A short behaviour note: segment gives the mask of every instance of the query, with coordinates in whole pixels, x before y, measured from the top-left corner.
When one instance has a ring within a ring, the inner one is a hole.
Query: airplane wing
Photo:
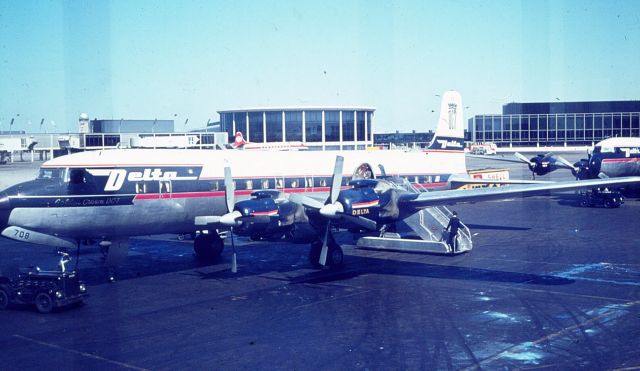
[[[456,189],[461,187],[465,185],[490,185],[495,186],[512,185],[535,184],[554,184],[557,182],[551,181],[522,180],[513,180],[515,179],[505,180],[479,179],[473,179],[468,177],[452,176],[449,180],[450,185],[452,189]]]
[[[405,212],[412,209],[417,210],[425,207],[443,205],[458,203],[482,201],[518,197],[527,197],[580,189],[587,189],[609,187],[616,187],[636,183],[640,183],[640,177],[621,177],[617,178],[600,179],[577,181],[572,181],[518,185],[490,188],[481,188],[465,190],[438,191],[407,195],[403,195],[399,201],[399,207]]]

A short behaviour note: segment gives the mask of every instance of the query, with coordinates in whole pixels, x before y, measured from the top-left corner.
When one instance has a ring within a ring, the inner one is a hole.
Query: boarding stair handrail
[[[420,211],[419,216],[420,224],[423,229],[427,230],[432,238],[436,239],[434,235],[427,227],[424,221],[424,212],[429,212],[431,216],[443,226],[443,230],[448,225],[449,221],[453,214],[445,205],[439,206],[429,207]],[[472,250],[473,244],[471,237],[471,233],[468,227],[462,222],[460,222],[461,226],[458,232],[458,241],[459,243],[458,250],[463,251]],[[429,192],[430,190],[423,188],[418,188],[406,179],[404,179],[403,185],[409,191],[417,193],[425,192]]]

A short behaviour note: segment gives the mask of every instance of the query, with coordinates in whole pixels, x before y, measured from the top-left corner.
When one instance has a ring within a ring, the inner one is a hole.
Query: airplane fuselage
[[[0,196],[0,228],[13,225],[51,235],[76,239],[91,239],[166,233],[182,233],[195,231],[194,218],[203,215],[221,215],[227,212],[224,194],[224,166],[231,166],[236,187],[236,199],[240,200],[261,189],[273,189],[288,193],[302,192],[313,195],[326,195],[329,189],[333,164],[338,153],[345,158],[343,186],[352,178],[380,177],[383,167],[386,174],[405,177],[418,186],[428,188],[445,188],[450,175],[467,173],[462,150],[398,151],[288,152],[122,149],[79,153],[54,159],[42,165],[38,179],[13,186],[4,191]]]
[[[588,166],[589,178],[598,178],[602,175],[607,177],[640,176],[640,138],[610,138],[596,144],[588,161]]]

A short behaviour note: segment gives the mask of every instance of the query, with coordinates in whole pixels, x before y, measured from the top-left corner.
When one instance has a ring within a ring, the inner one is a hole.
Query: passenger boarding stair
[[[378,237],[363,237],[358,240],[357,247],[371,249],[396,251],[419,252],[442,254],[460,254],[471,250],[473,246],[470,232],[467,226],[461,223],[456,239],[456,252],[447,244],[448,234],[445,230],[453,214],[446,206],[435,206],[426,208],[396,223],[395,232],[384,232]],[[423,188],[419,189],[405,179],[399,186],[408,191],[417,193],[429,191]]]

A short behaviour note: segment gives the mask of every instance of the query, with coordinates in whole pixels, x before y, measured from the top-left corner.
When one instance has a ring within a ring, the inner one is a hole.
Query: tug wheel
[[[36,306],[37,310],[41,313],[50,313],[53,309],[53,301],[51,297],[48,293],[42,292],[36,296],[35,301]]]
[[[0,288],[0,310],[4,310],[8,308],[9,304],[9,298],[8,294],[5,289]]]

